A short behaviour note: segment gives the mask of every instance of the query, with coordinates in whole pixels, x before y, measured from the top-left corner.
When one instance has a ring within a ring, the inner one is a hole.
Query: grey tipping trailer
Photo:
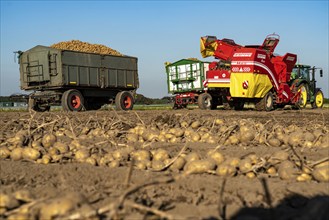
[[[99,109],[102,105],[114,101],[118,110],[129,110],[133,108],[135,92],[139,86],[137,63],[138,59],[135,57],[106,55],[65,50],[61,50],[43,46],[36,46],[24,52],[19,52],[20,76],[21,90],[34,91],[29,98],[29,107],[37,111],[44,111],[49,110],[51,105],[62,105],[63,109],[68,111],[93,110]]]

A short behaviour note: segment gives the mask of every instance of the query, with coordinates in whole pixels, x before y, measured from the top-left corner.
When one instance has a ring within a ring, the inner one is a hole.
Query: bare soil
[[[141,170],[131,165],[131,160],[124,161],[117,167],[93,165],[63,158],[59,161],[47,164],[39,164],[34,161],[24,159],[17,161],[2,158],[0,162],[0,193],[9,194],[24,189],[30,192],[33,198],[33,202],[21,201],[19,206],[5,211],[0,215],[0,219],[6,219],[14,216],[15,210],[28,205],[29,219],[41,219],[39,206],[52,199],[78,194],[84,200],[78,205],[63,215],[52,216],[56,219],[82,218],[91,219],[160,219],[288,219],[329,219],[329,182],[320,182],[313,179],[308,181],[300,182],[295,179],[283,180],[276,174],[269,174],[260,169],[255,172],[256,178],[249,178],[239,172],[231,177],[224,177],[211,173],[207,173],[184,175],[184,171],[174,172],[167,169],[157,172],[151,169]],[[279,148],[253,142],[228,145],[219,142],[210,144],[199,142],[188,143],[183,139],[175,143],[154,141],[141,143],[127,143],[126,136],[128,130],[139,124],[151,125],[164,124],[170,127],[175,127],[182,121],[192,122],[198,120],[213,132],[217,130],[212,122],[216,119],[223,119],[227,127],[244,119],[265,125],[269,132],[276,125],[281,125],[286,128],[292,125],[307,129],[323,128],[324,135],[328,135],[329,109],[301,110],[279,110],[270,112],[218,110],[214,111],[190,110],[171,110],[117,112],[113,111],[95,111],[76,113],[54,112],[43,113],[15,112],[0,112],[0,147],[9,147],[8,139],[21,130],[29,131],[34,139],[41,138],[46,132],[58,130],[65,126],[71,133],[65,133],[59,140],[68,144],[75,138],[79,138],[79,133],[84,127],[97,128],[104,131],[115,130],[115,134],[106,136],[100,135],[83,141],[84,146],[98,154],[129,146],[138,149],[142,148],[150,150],[165,148],[173,159],[185,145],[187,152],[195,152],[204,158],[207,151],[217,147],[224,156],[233,156],[241,158],[254,153],[261,158],[265,158],[277,151],[285,149],[298,161],[297,155],[304,161],[317,161],[329,156],[329,147],[296,147],[296,153],[289,151],[289,146],[282,144]],[[27,147],[31,139],[25,141],[22,145]],[[214,136],[221,136],[219,132]]]

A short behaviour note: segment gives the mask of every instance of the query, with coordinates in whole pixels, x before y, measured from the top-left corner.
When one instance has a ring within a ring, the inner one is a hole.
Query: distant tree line
[[[161,98],[150,98],[146,97],[141,94],[137,94],[137,96],[135,102],[137,104],[151,105],[154,104],[167,104],[172,102],[173,101],[172,97],[170,97],[166,96],[160,99]]]

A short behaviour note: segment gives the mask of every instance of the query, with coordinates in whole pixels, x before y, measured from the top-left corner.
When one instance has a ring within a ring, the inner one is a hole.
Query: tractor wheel
[[[117,110],[132,110],[133,108],[134,101],[133,97],[131,93],[127,91],[121,91],[116,95],[115,102]]]
[[[307,104],[308,96],[308,92],[307,88],[305,84],[301,84],[298,88],[298,90],[296,91],[300,92],[300,97],[296,104],[297,105],[298,105],[297,107],[301,108],[305,108]]]
[[[207,93],[203,93],[199,95],[198,100],[198,105],[200,109],[211,109],[212,107],[212,96],[209,94]]]
[[[317,90],[315,94],[315,99],[313,103],[312,102],[312,107],[315,108],[322,108],[324,103],[324,101],[323,103],[324,99],[323,92],[321,90]]]
[[[80,111],[83,109],[84,103],[84,97],[78,90],[72,89],[64,92],[62,96],[61,103],[64,111]]]
[[[261,111],[270,111],[274,109],[274,100],[272,92],[268,92],[265,96],[256,103],[255,102],[255,106],[256,110]]]

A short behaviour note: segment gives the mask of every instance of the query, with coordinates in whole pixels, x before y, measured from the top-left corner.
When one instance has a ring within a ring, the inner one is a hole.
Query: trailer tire
[[[323,92],[319,89],[317,89],[317,90],[314,96],[315,96],[314,101],[312,104],[312,108],[322,108],[324,103],[323,104],[324,99]]]
[[[274,98],[272,92],[268,92],[265,96],[256,103],[255,102],[255,106],[256,110],[261,111],[270,111],[274,109]]]
[[[78,90],[72,89],[64,92],[61,99],[61,103],[64,111],[80,111],[83,109],[84,105],[84,97]]]
[[[127,91],[122,91],[116,94],[115,102],[117,110],[131,110],[133,109],[134,99],[131,93]]]
[[[212,107],[212,96],[208,93],[203,93],[199,95],[198,100],[198,105],[200,109],[211,109]]]

